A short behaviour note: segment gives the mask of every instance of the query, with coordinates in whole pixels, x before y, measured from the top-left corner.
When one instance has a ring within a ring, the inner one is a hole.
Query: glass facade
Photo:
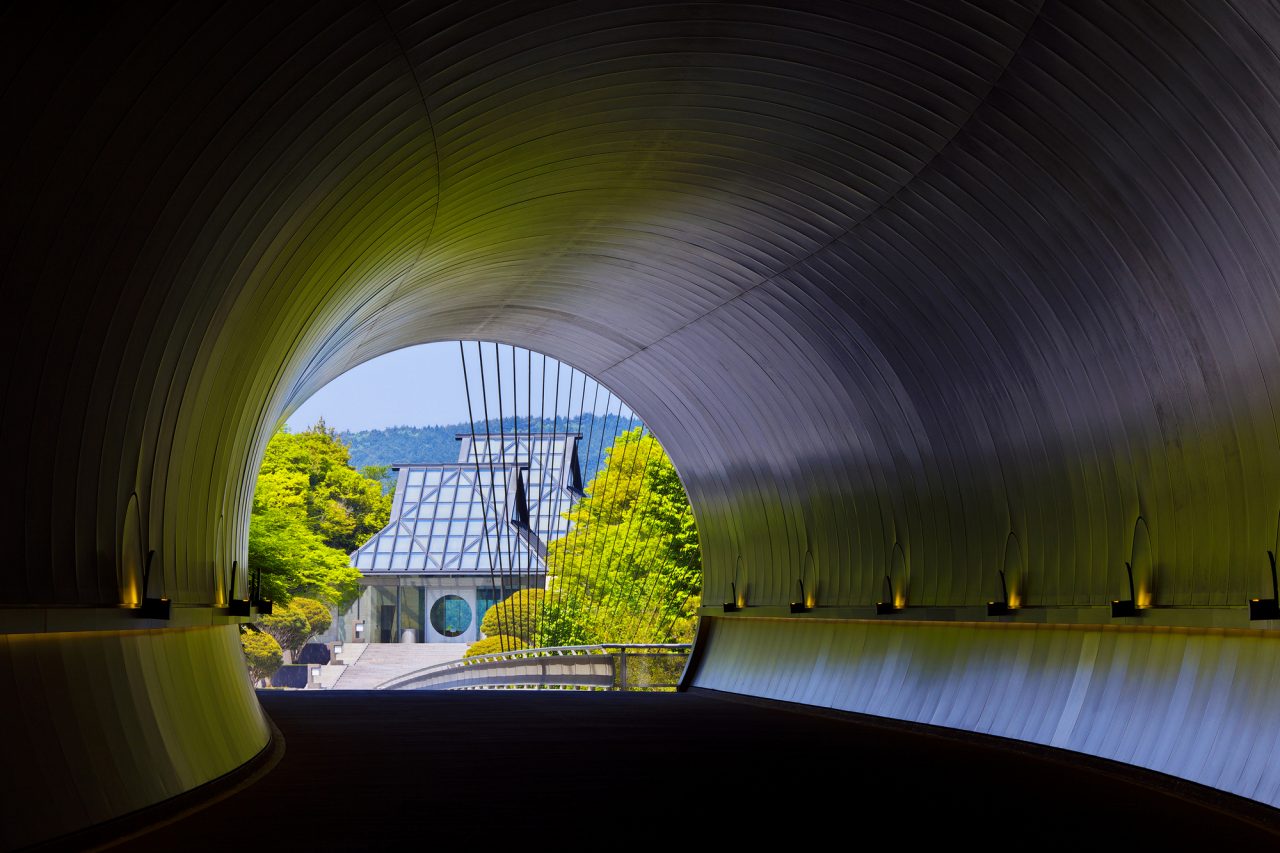
[[[544,585],[546,542],[565,534],[570,526],[564,516],[582,492],[577,433],[530,435],[460,435],[459,461],[447,464],[411,464],[395,466],[398,476],[390,523],[351,555],[351,564],[360,570],[368,588],[357,606],[370,622],[366,638],[372,642],[461,642],[479,638],[478,627],[488,609],[515,590]],[[422,585],[427,583],[438,597],[428,602]]]
[[[536,435],[528,436],[461,436],[460,461],[450,464],[397,466],[399,474],[390,523],[352,555],[352,564],[366,574],[403,573],[421,574],[496,573],[542,574],[546,542],[567,532],[569,522],[563,517],[581,492],[581,477],[577,463],[577,434]]]

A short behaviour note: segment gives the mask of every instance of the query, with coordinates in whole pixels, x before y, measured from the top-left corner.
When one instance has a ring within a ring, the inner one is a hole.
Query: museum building
[[[567,532],[570,523],[564,515],[584,492],[578,452],[579,433],[459,434],[460,449],[457,463],[392,465],[398,475],[390,522],[351,555],[351,564],[362,572],[362,595],[336,621],[340,639],[385,643],[394,642],[469,643],[481,638],[479,626],[488,608],[520,589],[545,587],[547,543]]]

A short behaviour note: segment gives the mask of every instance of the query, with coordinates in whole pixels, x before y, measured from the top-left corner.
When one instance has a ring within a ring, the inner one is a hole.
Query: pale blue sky
[[[460,363],[459,349],[457,341],[410,347],[381,356],[355,368],[328,384],[300,406],[288,420],[290,430],[296,432],[311,426],[321,415],[332,429],[356,431],[402,425],[425,426],[468,422],[467,400]]]
[[[376,358],[340,376],[306,401],[287,419],[290,431],[304,430],[322,416],[331,429],[356,431],[404,425],[415,426],[467,423],[470,418],[458,341],[410,347]],[[535,415],[576,414],[582,409],[630,415],[630,411],[593,380],[584,383],[582,375],[561,364],[557,389],[556,360],[547,358],[545,382],[543,376],[543,356],[503,345],[495,352],[494,344],[467,342],[465,348],[475,422],[483,422],[486,395],[489,417],[496,418],[500,409],[509,418],[514,406],[523,417],[532,406]],[[541,389],[546,398],[539,402],[539,393],[530,395],[529,380],[535,393]],[[479,392],[483,372],[486,394]],[[502,397],[499,402],[499,377]]]

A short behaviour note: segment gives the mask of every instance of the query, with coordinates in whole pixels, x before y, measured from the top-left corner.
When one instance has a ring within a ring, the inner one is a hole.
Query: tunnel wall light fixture
[[[241,599],[235,599],[235,590],[237,577],[238,561],[233,561],[231,572],[231,578],[229,586],[229,597],[227,613],[232,616],[242,616],[246,617],[251,615],[251,603],[249,598]]]
[[[1002,596],[1001,601],[989,601],[987,605],[987,616],[1003,616],[1012,615],[1014,608],[1010,607],[1005,574],[1004,570],[998,570],[1000,581]]]
[[[731,600],[724,603],[723,606],[723,612],[726,613],[738,612],[740,609],[738,602],[736,591],[736,584],[731,581]]]
[[[897,605],[894,596],[892,582],[890,576],[886,573],[884,577],[887,593],[887,600],[881,601],[876,603],[876,615],[890,615],[899,612],[902,608]]]
[[[802,579],[798,581],[800,593],[799,601],[792,601],[790,604],[790,613],[807,613],[811,609],[808,604]]]
[[[1130,600],[1113,600],[1111,604],[1111,612],[1112,618],[1135,617],[1140,614],[1136,604],[1136,598],[1132,566],[1131,562],[1126,562],[1125,566],[1127,574],[1130,593]]]
[[[138,612],[139,617],[151,619],[167,620],[171,619],[171,601],[166,597],[153,598],[148,596],[150,576],[156,551],[152,550],[147,553],[143,574],[143,596],[140,608]]]
[[[250,599],[252,608],[257,610],[259,615],[271,615],[273,612],[273,600],[262,598],[261,591],[261,569],[259,568],[254,573],[254,579],[251,589]]]
[[[1277,569],[1276,556],[1273,551],[1267,550],[1269,560],[1273,597],[1269,599],[1251,599],[1249,603],[1249,621],[1280,619],[1280,585],[1277,581]]]

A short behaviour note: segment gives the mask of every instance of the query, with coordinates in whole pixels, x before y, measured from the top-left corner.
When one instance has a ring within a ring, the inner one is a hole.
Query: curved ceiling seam
[[[433,156],[435,167],[435,202],[432,209],[431,222],[415,257],[394,288],[390,290],[388,300],[381,310],[376,311],[364,338],[355,348],[357,352],[368,343],[369,336],[375,335],[379,326],[378,317],[387,306],[395,302],[405,281],[412,279],[413,275],[432,240],[443,196],[443,174],[441,164],[439,142],[425,91],[397,30],[378,0],[369,0],[369,4],[374,8],[386,27],[392,42],[401,58],[418,94],[431,138]]]
[[[715,313],[747,294],[789,272],[802,264],[823,253],[877,215],[882,210],[900,196],[907,188],[912,187],[943,153],[949,150],[958,136],[968,127],[978,113],[983,111],[991,94],[1005,78],[1009,68],[1020,55],[1029,35],[1040,21],[1043,7],[1042,2],[1024,31],[1017,45],[1010,52],[1000,70],[963,122],[956,126],[943,144],[926,158],[908,179],[901,184],[886,198],[874,205],[842,231],[837,233],[802,257],[797,258],[767,277],[749,286],[739,293],[688,321],[678,328],[601,370],[599,375],[604,375],[625,361],[660,343],[669,337]]]
[[[1131,220],[1128,227],[1119,229],[1128,235],[1130,228],[1137,228],[1147,236],[1154,245],[1167,246],[1172,253],[1185,252],[1185,248],[1176,237],[1181,231],[1174,224],[1163,205],[1159,205],[1155,219],[1160,227],[1153,229],[1139,220]],[[1171,494],[1166,494],[1158,503],[1176,506],[1172,496],[1180,488],[1171,475],[1171,468],[1168,458],[1163,458],[1163,475],[1158,482],[1147,482],[1146,488],[1162,493],[1171,489]],[[1119,109],[1116,98],[1094,79],[1084,80],[1093,90],[1095,97],[1110,103],[1115,110]],[[1149,396],[1159,396],[1146,377],[1159,377],[1165,372],[1157,361],[1150,369],[1142,372],[1144,386]],[[1094,54],[1097,67],[1109,69],[1119,78],[1125,79],[1116,65],[1097,55],[1095,50]],[[1181,196],[1170,189],[1167,182],[1156,176],[1153,183],[1147,185],[1161,188],[1170,199],[1177,200]],[[1149,67],[1124,45],[1113,39],[1113,43],[1144,71]],[[1159,275],[1157,270],[1152,268],[1149,253],[1138,253],[1151,277],[1164,279],[1169,277]],[[1142,98],[1142,102],[1155,109],[1150,97],[1145,97],[1132,83],[1128,83],[1133,95]],[[1183,206],[1174,201],[1183,222],[1190,224],[1194,221]],[[1079,38],[1064,30],[1063,35],[1075,46],[1086,49]],[[1102,32],[1098,24],[1080,17],[1081,25],[1088,27],[1091,31]],[[1178,135],[1179,141],[1186,152],[1196,159],[1194,152],[1183,136]],[[1180,170],[1174,167],[1179,179],[1188,187],[1192,184]],[[1162,232],[1176,239],[1164,241],[1156,239],[1156,235]],[[1183,392],[1179,397],[1186,397],[1186,383],[1178,383],[1176,387]],[[1122,138],[1127,138],[1113,125],[1109,125],[1112,131]],[[1069,87],[1069,92],[1081,102],[1087,102]],[[1161,421],[1159,428],[1161,433],[1167,435],[1167,426]],[[1045,47],[1061,60],[1061,55],[1051,47]],[[1173,364],[1186,364],[1184,359],[1172,359]],[[1170,335],[1158,335],[1159,340],[1170,340]],[[1167,388],[1169,383],[1160,380],[1159,385]],[[1203,384],[1204,375],[1197,375],[1198,381]],[[1192,404],[1186,399],[1182,399],[1188,409]],[[1137,154],[1135,146],[1130,142],[1129,148]],[[1161,312],[1152,312],[1151,316],[1160,317]],[[1139,494],[1145,490],[1138,484]],[[1091,379],[1086,375],[1085,379],[1091,383]],[[1104,240],[1111,242],[1105,235]],[[1186,262],[1187,267],[1194,266]],[[1122,260],[1127,268],[1128,263]],[[1092,111],[1097,114],[1097,108]],[[1193,186],[1191,192],[1196,192]],[[1094,100],[1086,103],[1098,102]]]
[[[987,439],[995,450],[994,454],[1004,490],[1004,500],[1006,512],[1012,517],[1012,496],[1014,489],[1010,488],[1010,481],[1004,470],[1004,461],[997,450],[1000,442],[1000,431],[992,428],[989,419],[984,417],[987,427]],[[953,256],[960,248],[949,243],[945,245],[939,243],[936,236],[929,236],[919,232],[918,223],[913,223],[904,219],[904,224],[917,233],[918,239],[934,245],[937,251],[947,256]],[[989,353],[998,353],[1000,358],[1010,363],[1015,361],[1007,351],[1007,347],[1001,344],[1001,336],[987,323],[979,318],[990,340],[995,343],[994,351],[988,349]],[[939,208],[933,194],[916,193],[919,203],[936,212],[939,217],[960,215],[962,211],[945,211]],[[963,185],[951,177],[943,175],[941,180],[959,192],[965,193],[977,204],[982,205],[981,198],[972,194]],[[1040,444],[1042,452],[1048,452],[1042,441],[1046,434],[1034,407],[1028,407],[1030,416],[1034,422],[1035,432],[1043,438]],[[994,241],[998,241],[996,235],[985,225],[975,217],[969,217],[975,227],[984,232]],[[1013,260],[1014,267],[1028,280],[1035,278],[1019,261]],[[1032,350],[1035,354],[1036,361],[1047,362],[1039,348],[1033,345]],[[991,180],[1004,181],[1003,177],[992,171]],[[1058,409],[1068,409],[1060,394]],[[987,165],[980,159],[975,159],[975,164],[981,167]],[[964,175],[972,175],[972,168],[963,168]],[[951,194],[943,193],[942,198],[952,199]],[[1085,381],[1092,386],[1092,379],[1086,375]],[[1010,235],[1019,244],[1024,243],[1015,236]],[[1022,255],[1030,254],[1023,245]],[[1066,274],[1059,262],[1058,266],[1061,273]],[[901,233],[900,229],[894,229],[894,233]],[[924,221],[936,221],[931,217]],[[1019,312],[1014,311],[1012,316],[1017,316]],[[1023,512],[1020,507],[1019,516]]]
[[[174,447],[172,442],[155,442],[154,447],[151,448],[151,458],[150,465],[146,466],[153,471],[167,466],[156,466],[155,461],[161,452],[167,455],[173,455]],[[174,364],[175,368],[187,360],[192,360],[182,354],[188,351],[188,348],[192,346],[192,342],[188,340],[179,342],[173,356]],[[177,311],[179,316],[185,314],[190,315],[192,309],[188,309],[189,294],[179,299],[179,305],[173,306],[173,310]],[[251,170],[253,161],[252,159],[240,165],[237,171],[237,178],[242,178]],[[169,386],[164,395],[166,402],[173,396],[173,387],[175,382],[177,382],[177,374],[173,373],[169,379]],[[232,168],[232,156],[226,154],[219,162],[217,169]],[[298,48],[295,55],[314,43],[320,36],[312,35]],[[206,304],[214,304],[224,297],[216,296],[205,296]],[[168,528],[168,524],[164,519],[160,519],[161,529],[160,536],[164,537]],[[175,403],[178,411],[182,410],[185,400],[184,401],[181,395]],[[161,410],[160,420],[163,421],[165,417],[164,410],[168,409],[169,403],[165,402]],[[137,464],[141,466],[147,461],[141,454]],[[159,274],[153,273],[150,278],[151,282],[154,283]],[[170,347],[174,346],[174,342],[165,342],[166,351]],[[238,211],[244,203],[244,200],[236,202]],[[283,151],[276,154],[276,161],[283,155]],[[278,63],[276,69],[282,68],[284,63]],[[298,84],[295,82],[288,86],[291,89]],[[174,419],[180,418],[180,414],[175,414]],[[148,290],[153,285],[148,283]],[[187,169],[188,174],[191,173],[191,169]],[[285,146],[285,151],[289,146]],[[202,336],[203,339],[208,336]],[[203,345],[197,345],[198,348]]]
[[[1222,165],[1236,182],[1236,187],[1224,186],[1223,181],[1215,180],[1210,183],[1220,199],[1230,202],[1237,194],[1243,194],[1260,216],[1265,217],[1264,208],[1252,182],[1214,139],[1205,122],[1199,115],[1188,109],[1188,118],[1215,154],[1219,155],[1210,162]],[[1224,224],[1215,214],[1223,208],[1207,203],[1195,184],[1184,177],[1187,187],[1201,202],[1221,237],[1231,233],[1240,235],[1255,255],[1262,255],[1258,242],[1238,213],[1237,206],[1229,203],[1225,208],[1232,221]],[[1251,327],[1243,321],[1245,316],[1236,293],[1229,290],[1224,293],[1235,310],[1254,358],[1251,367],[1258,369],[1258,380],[1265,389],[1264,395],[1272,414],[1272,424],[1276,423],[1277,415],[1275,397],[1271,390],[1260,345]],[[1206,91],[1199,106],[1211,110],[1219,125],[1241,143],[1245,141],[1228,115]],[[1240,100],[1243,114],[1276,146],[1278,140],[1258,118],[1256,111]],[[1229,259],[1240,277],[1248,277],[1249,264],[1232,245],[1227,247]],[[1213,61],[1196,42],[1166,17],[1167,24],[1183,33],[1188,47],[1204,61]],[[1207,175],[1212,173],[1206,161],[1188,141],[1185,146],[1194,163]],[[1276,184],[1263,168],[1255,180],[1274,190]],[[1254,149],[1245,143],[1241,147],[1253,165],[1262,167]],[[1228,277],[1219,256],[1211,255],[1210,260],[1224,278]],[[1174,56],[1165,50],[1163,54],[1170,62],[1176,64]],[[1233,427],[1237,441],[1241,442],[1239,427]],[[1240,419],[1232,416],[1229,421],[1237,425]],[[1201,23],[1212,28],[1210,23],[1201,17]],[[1228,400],[1227,407],[1234,410],[1234,405]],[[1170,95],[1174,94],[1166,84],[1165,89]],[[1181,106],[1182,102],[1175,99],[1175,103]],[[1221,370],[1215,373],[1220,379]]]
[[[52,471],[60,471],[60,463],[69,465],[72,470],[79,470],[85,443],[85,429],[88,425],[83,423],[77,441],[67,443],[75,445],[70,455],[74,457],[74,461],[62,462],[67,458],[66,454],[55,452]],[[91,101],[95,104],[100,103],[112,80],[129,67],[132,54],[119,62],[110,75],[102,77],[101,88]],[[81,117],[74,130],[66,135],[67,143],[57,154],[55,162],[62,163],[69,155],[69,150],[73,148],[88,117],[87,113]],[[69,322],[79,327],[80,332],[74,336],[77,351],[84,346],[83,328],[89,320],[89,315],[85,313],[78,318],[72,317]],[[68,316],[67,305],[72,299],[70,290],[63,292],[61,298],[52,312],[55,316],[62,318]],[[79,194],[72,193],[63,208],[58,220],[65,222],[75,212],[80,209],[74,200]],[[43,388],[55,386],[56,382],[46,382],[44,377],[53,362],[48,356],[40,360],[41,367],[37,387]],[[99,150],[98,154],[91,165],[83,170],[78,186],[82,187],[95,166],[101,161],[105,153],[105,148]],[[86,244],[81,244],[74,261],[70,264],[71,270],[81,268],[85,262]],[[114,124],[110,132],[105,135],[108,141],[115,139],[126,122],[126,118],[122,115]],[[166,62],[159,63],[148,77],[153,82],[162,70],[179,52],[175,49]],[[52,169],[41,185],[35,196],[40,197],[58,172]],[[24,316],[29,316],[35,304],[36,292],[32,291],[31,298],[25,299]],[[75,558],[81,549],[80,542],[73,540],[70,544],[73,562],[80,562]],[[132,160],[120,169],[117,185],[128,173],[133,164]],[[105,202],[95,216],[95,222],[101,222],[107,207]],[[59,405],[59,414],[65,411],[69,397],[63,397]],[[48,352],[55,344],[51,335],[45,342],[45,351]],[[5,395],[8,399],[12,375],[8,375],[5,384]],[[100,598],[104,579],[99,573],[97,586]],[[41,264],[41,270],[47,270],[49,253],[46,253],[45,262]],[[29,329],[34,328],[35,324],[24,322],[22,328]],[[158,21],[147,32],[153,31],[162,25]],[[78,501],[84,497],[78,492],[74,499]],[[56,422],[65,423],[66,419],[59,417]],[[135,206],[141,203],[141,196],[135,202]],[[80,590],[81,586],[77,578],[76,588]],[[96,547],[97,541],[95,536],[91,537]],[[69,68],[66,72],[69,76],[72,72]],[[8,172],[6,172],[6,184],[8,181]],[[118,237],[112,245],[118,244]]]

